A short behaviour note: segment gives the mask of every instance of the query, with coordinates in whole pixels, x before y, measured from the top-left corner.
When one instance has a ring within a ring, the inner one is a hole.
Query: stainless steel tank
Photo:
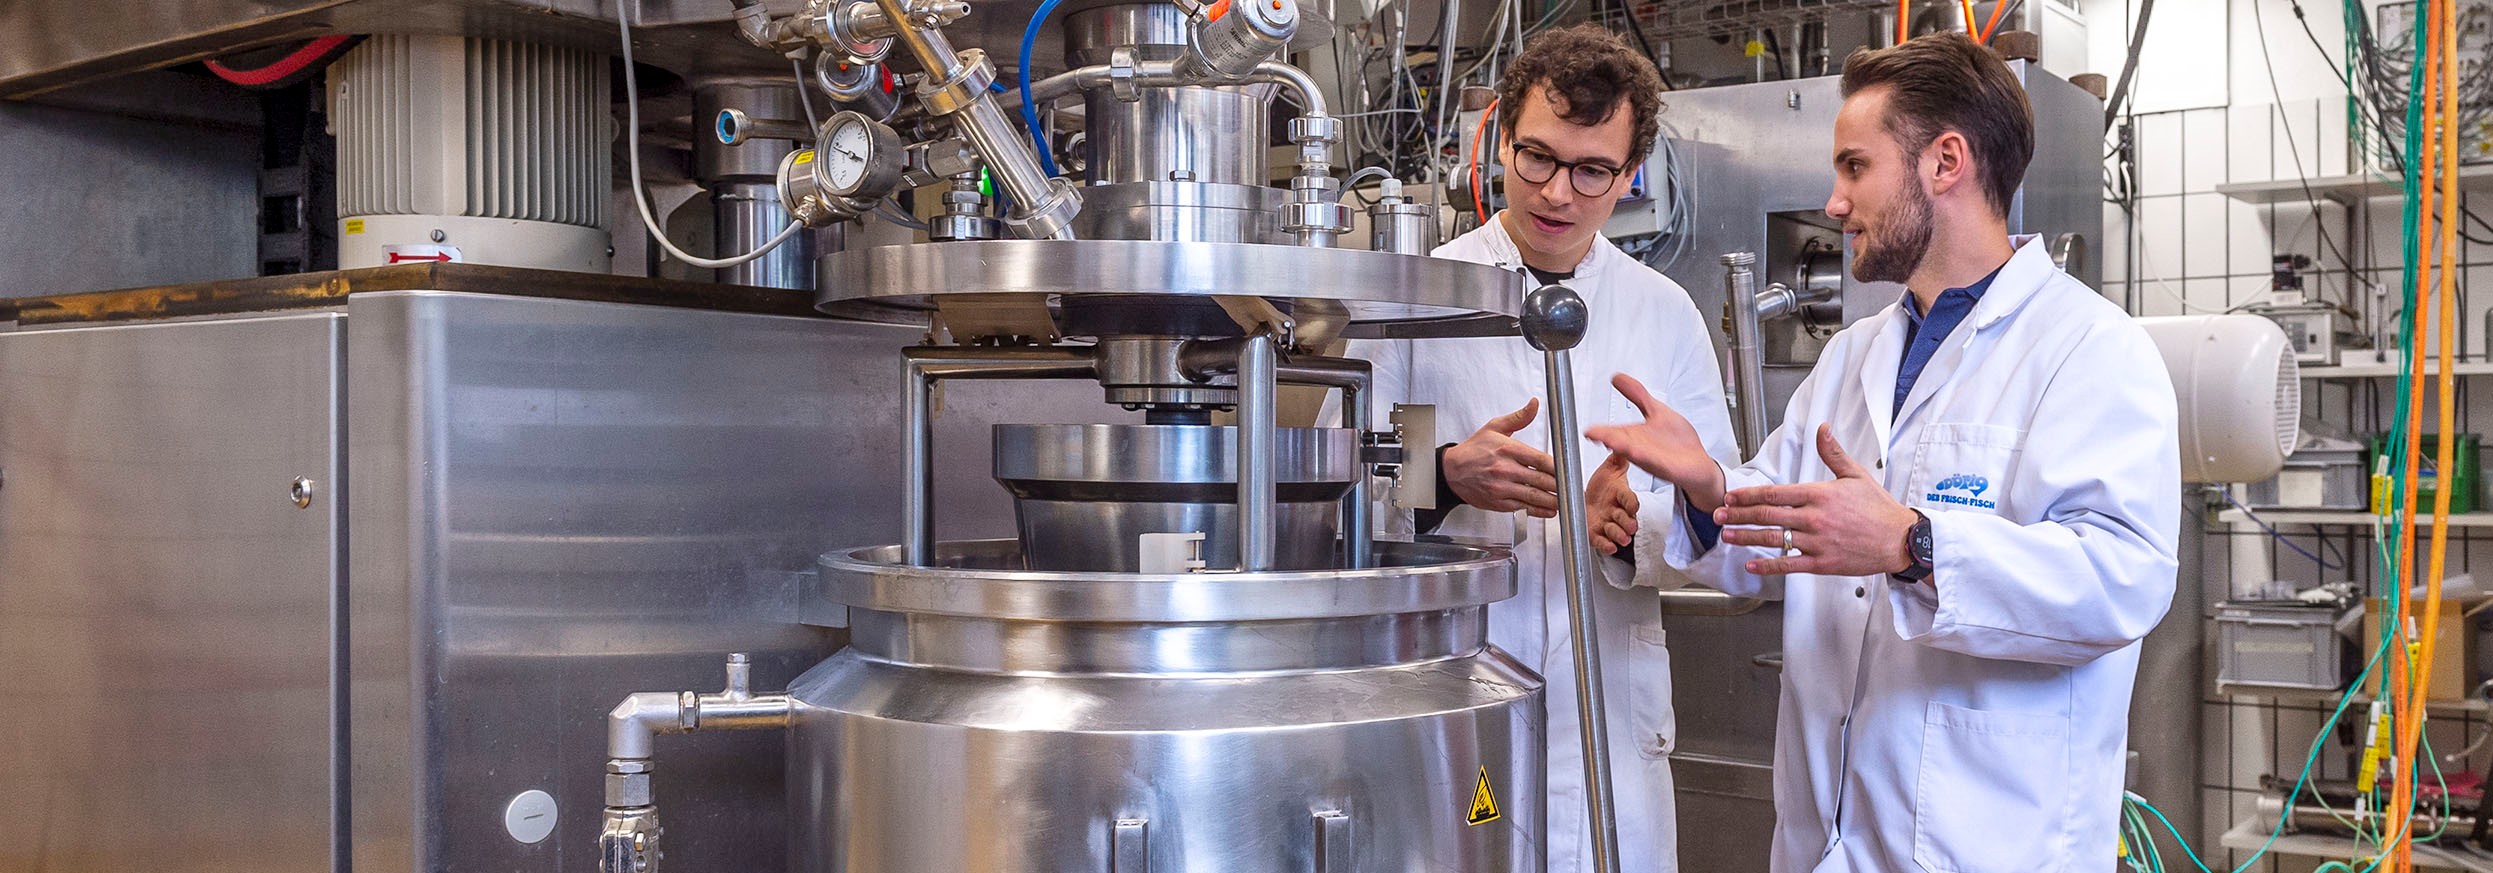
[[[849,631],[850,644],[776,694],[753,694],[750,664],[731,658],[724,691],[633,694],[611,713],[601,851],[603,873],[655,873],[660,858],[654,734],[731,728],[785,731],[791,868],[799,873],[1424,873],[1540,873],[1544,868],[1545,720],[1541,679],[1486,643],[1487,605],[1515,593],[1512,558],[1499,548],[1372,541],[1372,483],[1405,457],[1398,432],[1365,432],[1376,393],[1370,364],[1321,354],[1336,335],[1432,338],[1508,330],[1522,308],[1519,277],[1494,266],[1337,248],[1352,222],[1332,165],[1342,129],[1314,78],[1277,58],[1296,21],[1331,20],[1281,1],[1212,20],[1173,5],[1074,1],[1065,18],[1067,58],[1083,66],[1029,83],[1032,114],[1079,94],[1086,100],[1087,185],[1045,172],[1028,128],[1007,121],[984,54],[957,50],[943,28],[968,14],[968,3],[821,0],[796,19],[740,12],[746,35],[777,48],[812,46],[820,28],[867,39],[892,30],[890,53],[926,73],[908,99],[975,152],[1013,204],[996,204],[1014,238],[857,248],[818,261],[816,304],[827,312],[942,326],[904,354],[901,543],[831,552],[802,586],[801,615]],[[950,380],[1089,380],[1142,424],[998,426],[992,474],[1016,502],[1017,539],[944,541],[935,531],[937,477],[934,436],[938,386]],[[782,173],[782,199],[809,221],[860,215],[882,192],[814,173],[810,188]],[[1351,429],[1280,428],[1277,393],[1283,384],[1337,391]],[[1295,95],[1288,189],[1269,184],[1273,89]],[[828,134],[811,150],[903,178],[902,148],[843,149]],[[949,140],[924,143],[922,162],[964,150]]]
[[[794,681],[788,755],[793,870],[916,873],[1161,870],[1206,873],[1305,873],[1312,870],[1536,871],[1542,868],[1543,717],[1539,678],[1484,642],[1486,604],[1513,594],[1512,566],[1503,551],[1442,544],[1377,543],[1376,568],[1252,573],[1108,574],[1022,571],[1018,544],[1008,540],[942,543],[932,567],[904,564],[897,545],[835,553],[823,558],[820,595],[850,604],[851,646]]]

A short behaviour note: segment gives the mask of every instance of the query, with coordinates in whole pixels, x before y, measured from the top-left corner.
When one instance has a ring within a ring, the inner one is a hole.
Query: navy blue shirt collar
[[[1891,415],[1900,414],[1902,407],[1926,365],[1944,341],[1971,313],[1977,303],[2007,264],[2003,264],[1976,282],[1966,287],[1947,289],[1935,298],[1928,313],[1919,311],[1919,301],[1908,291],[1901,304],[1908,317],[1906,340],[1896,380]]]

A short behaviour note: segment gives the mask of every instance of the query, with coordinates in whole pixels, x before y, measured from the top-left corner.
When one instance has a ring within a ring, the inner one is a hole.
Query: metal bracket
[[[1313,873],[1345,873],[1353,868],[1352,823],[1348,815],[1338,811],[1320,811],[1313,816],[1316,832]]]
[[[1111,838],[1111,861],[1109,873],[1147,873],[1149,866],[1149,857],[1147,837],[1147,819],[1119,819],[1113,823]]]
[[[1389,416],[1404,455],[1393,489],[1393,503],[1405,509],[1435,509],[1439,473],[1435,461],[1436,430],[1434,406],[1425,404],[1394,404]]]

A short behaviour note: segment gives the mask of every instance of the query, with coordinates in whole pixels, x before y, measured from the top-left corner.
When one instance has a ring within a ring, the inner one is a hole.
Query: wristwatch
[[[1917,519],[1906,534],[1905,543],[1911,563],[1907,568],[1891,575],[1906,582],[1919,583],[1930,577],[1934,569],[1933,554],[1933,536],[1930,518],[1918,510],[1914,510]]]

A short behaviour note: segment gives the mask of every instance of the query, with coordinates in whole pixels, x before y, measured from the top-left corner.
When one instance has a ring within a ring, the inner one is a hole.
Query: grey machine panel
[[[339,635],[339,363],[346,326],[336,314],[298,314],[195,323],[0,332],[0,694],[17,702],[0,715],[0,871],[251,871],[305,873],[336,869],[338,842],[335,651]],[[289,491],[297,477],[313,481],[307,508],[298,508]]]
[[[899,532],[901,350],[919,330],[816,319],[467,293],[356,293],[338,312],[235,315],[147,325],[0,330],[0,693],[41,704],[6,707],[0,726],[0,872],[280,873],[594,869],[605,710],[629,691],[717,687],[725,652],[752,653],[756,688],[775,689],[836,649],[844,634],[798,623],[799,574],[835,548],[895,541]],[[786,868],[779,736],[724,732],[664,738],[669,845],[731,870]],[[943,531],[973,538],[1012,533],[1011,498],[987,474],[995,422],[1128,420],[1090,382],[949,385],[937,433]],[[505,830],[504,806],[531,788],[555,799],[555,830],[526,844]],[[289,486],[311,479],[310,508],[297,509]]]
[[[897,539],[902,349],[919,330],[819,320],[440,292],[390,292],[350,297],[354,503],[353,579],[354,867],[358,872],[593,869],[606,709],[632,691],[718,687],[725,652],[751,652],[755,689],[777,689],[834,649],[838,634],[798,624],[799,571],[830,549]],[[784,870],[786,850],[780,734],[727,732],[661,738],[668,847],[727,870]],[[1095,384],[1018,384],[949,392],[937,439],[944,530],[973,535],[1010,534],[1010,498],[986,475],[989,425],[1047,409],[1110,415]],[[503,833],[502,811],[514,795],[533,788],[551,793],[560,811],[555,835],[530,846]]]
[[[1664,272],[1688,290],[1720,347],[1724,291],[1723,252],[1759,252],[1760,282],[1794,283],[1794,250],[1808,237],[1840,241],[1839,228],[1822,213],[1831,188],[1832,122],[1841,105],[1839,77],[1822,77],[1671,92],[1663,118],[1692,171],[1690,245]],[[1731,616],[1665,611],[1665,627],[1672,642],[1679,735],[1674,756],[1683,865],[1723,870],[1764,870],[1773,816],[1770,771],[1778,699],[1782,618],[1779,604]],[[2027,63],[2010,63],[2025,85],[2036,116],[2037,152],[2008,218],[2011,233],[2079,234],[2088,250],[2101,238],[2100,162],[2102,104],[2095,97]],[[1795,318],[1765,326],[1765,395],[1768,426],[1779,425],[1785,404],[1812,367],[1824,340],[1810,337]],[[1901,285],[1854,281],[1846,254],[1841,294],[1841,324],[1875,313],[1902,294]],[[2091,286],[2099,286],[2099,265],[2081,256],[2070,271]]]
[[[1675,146],[1686,151],[1690,172],[1691,238],[1683,256],[1663,270],[1688,290],[1702,313],[1720,313],[1724,272],[1717,256],[1738,250],[1760,253],[1760,282],[1792,282],[1790,259],[1777,257],[1796,233],[1841,237],[1822,211],[1831,190],[1832,123],[1841,105],[1840,78],[1832,76],[1671,92],[1663,117]],[[2037,123],[2037,151],[2007,218],[2011,234],[2042,233],[2048,240],[2068,232],[2083,236],[2090,249],[2101,237],[2100,159],[2102,102],[2084,91],[2023,61],[2009,66],[2026,85]],[[1848,255],[1842,293],[1844,323],[1875,313],[1903,292],[1894,283],[1862,283],[1850,278]],[[1785,365],[1796,372],[1769,374],[1770,424],[1781,416],[1780,400],[1789,396],[1814,358],[1814,348],[1803,343]],[[2100,268],[2093,258],[2080,258],[2070,272],[2090,286],[2100,286]],[[1707,319],[1718,343],[1723,339],[1719,323]]]

